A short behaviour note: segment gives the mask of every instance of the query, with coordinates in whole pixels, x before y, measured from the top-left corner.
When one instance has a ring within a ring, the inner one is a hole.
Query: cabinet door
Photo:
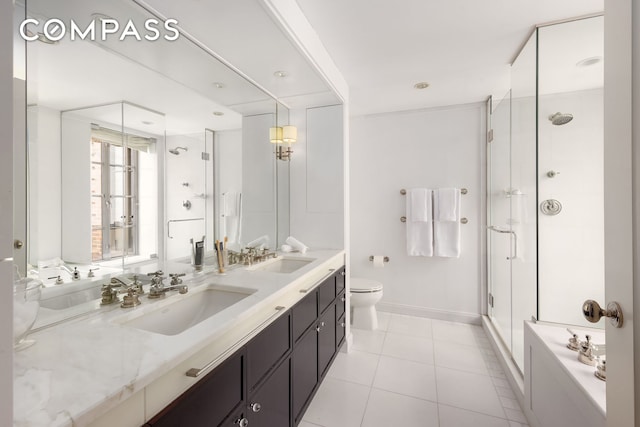
[[[335,282],[336,278],[335,274],[333,274],[319,285],[318,290],[318,314],[323,313],[328,306],[332,303],[335,298]]]
[[[247,344],[247,368],[248,392],[251,393],[258,384],[281,359],[287,354],[291,347],[290,320],[290,312],[283,315],[276,320]]]
[[[310,328],[295,346],[292,355],[292,368],[291,373],[292,379],[291,383],[292,387],[291,391],[292,395],[292,407],[294,420],[294,424],[298,424],[318,381],[318,333],[315,328]]]
[[[321,316],[318,322],[318,370],[320,374],[320,377],[324,377],[336,350],[336,317],[335,306],[333,303],[328,310]]]
[[[315,290],[307,295],[292,308],[292,321],[293,339],[295,343],[309,327],[314,323],[318,316],[317,307],[317,292]]]
[[[345,316],[343,312],[342,316],[340,316],[336,322],[336,352],[338,351],[343,343],[345,338],[346,329]]]
[[[219,426],[239,405],[243,404],[244,396],[243,378],[244,362],[244,351],[240,351],[229,358],[168,406],[151,420],[148,425],[154,427],[184,427]]]
[[[260,387],[247,401],[248,403],[246,411],[250,427],[288,427],[290,423],[290,359],[287,359],[282,362]]]

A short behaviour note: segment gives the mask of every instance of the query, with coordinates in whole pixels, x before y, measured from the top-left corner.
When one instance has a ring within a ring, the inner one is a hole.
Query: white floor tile
[[[378,364],[380,355],[357,351],[354,350],[349,353],[338,353],[334,362],[327,375],[333,378],[356,383],[368,386],[372,386]]]
[[[381,356],[373,385],[374,389],[375,388],[436,402],[437,398],[434,366],[385,356]]]
[[[369,387],[353,383],[338,380],[331,378],[325,378],[303,418],[304,421],[320,425],[326,427],[360,427],[370,391]]]
[[[520,405],[519,403],[516,399],[512,398],[504,397],[500,397],[501,402],[503,406],[503,408],[508,409],[516,410],[517,411],[521,411]]]
[[[367,406],[364,419],[362,423],[362,427],[384,427],[407,426],[434,427],[438,427],[438,417],[437,404],[430,402],[381,390],[372,389]]]
[[[430,339],[432,339],[432,323],[431,319],[418,317],[394,314],[391,317],[387,331],[395,333],[420,337]]]
[[[433,339],[436,340],[452,342],[472,346],[476,346],[476,340],[474,332],[475,325],[450,322],[437,320],[433,320],[432,323],[433,335]]]
[[[520,409],[516,409],[504,408],[504,413],[505,411],[506,416],[509,420],[514,421],[521,423],[527,423],[528,421],[521,410]]]
[[[378,321],[378,330],[385,331],[387,331],[392,314],[391,313],[385,312],[377,311]]]
[[[381,354],[385,355],[432,365],[434,364],[433,347],[433,341],[427,339],[405,335],[395,334],[388,331]]]
[[[460,371],[436,366],[436,373],[438,397],[438,402],[444,404],[485,414],[501,418],[505,418],[505,414],[498,396],[490,377],[484,375]]]
[[[435,359],[435,365],[470,372],[479,373],[485,375],[490,375],[481,353],[477,348],[446,341],[434,341]]]
[[[298,427],[325,427],[318,424],[315,424],[307,422],[303,420],[298,425]]]
[[[374,331],[367,331],[353,328],[351,329],[353,336],[353,350],[366,352],[380,354],[385,340],[386,332],[378,330]]]
[[[439,407],[440,427],[510,427],[508,420],[490,416],[462,409],[440,404]]]

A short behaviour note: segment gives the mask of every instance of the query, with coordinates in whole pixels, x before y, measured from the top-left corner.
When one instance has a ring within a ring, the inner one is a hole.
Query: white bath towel
[[[447,188],[445,189],[439,189],[434,192],[434,248],[434,255],[441,257],[451,257],[456,258],[460,257],[461,250],[460,227],[460,190],[453,188]]]
[[[410,256],[424,256],[429,257],[433,256],[433,252],[432,189],[408,189],[406,203],[406,226],[407,254]]]

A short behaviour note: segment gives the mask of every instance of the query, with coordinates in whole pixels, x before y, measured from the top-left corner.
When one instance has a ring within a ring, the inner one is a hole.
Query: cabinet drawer
[[[292,319],[293,339],[295,343],[304,332],[317,318],[318,313],[317,310],[317,292],[314,290],[297,303],[292,309]]]
[[[344,312],[341,317],[337,320],[336,325],[336,350],[339,351],[340,347],[344,341],[346,328],[346,318],[344,314]]]
[[[269,372],[289,351],[291,347],[290,336],[290,320],[291,314],[289,312],[279,318],[254,338],[250,342],[247,346],[247,369],[248,389],[250,393],[256,386]]]
[[[318,305],[319,313],[323,313],[326,309],[333,301],[335,298],[335,274],[334,274],[321,283],[318,289]]]
[[[338,294],[344,290],[345,289],[346,279],[345,281],[346,273],[346,269],[345,267],[341,267],[341,268],[337,270],[335,275],[336,279],[336,294]]]
[[[344,291],[338,295],[338,296],[336,300],[336,317],[338,318],[342,316],[344,314],[346,305],[346,296]]]
[[[244,351],[240,351],[231,357],[173,402],[150,421],[147,425],[155,427],[190,427],[218,425],[233,412],[244,400],[243,379]]]

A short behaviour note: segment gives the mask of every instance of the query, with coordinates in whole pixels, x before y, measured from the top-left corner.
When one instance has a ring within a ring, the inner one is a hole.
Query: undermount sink
[[[121,323],[126,326],[147,331],[165,335],[177,335],[235,304],[254,293],[256,289],[221,287],[214,285],[208,287],[182,296],[177,301],[164,305],[156,310],[141,315]]]
[[[260,271],[264,271],[280,273],[291,273],[307,265],[316,259],[310,258],[292,258],[280,257],[274,259],[255,266],[252,270]]]

